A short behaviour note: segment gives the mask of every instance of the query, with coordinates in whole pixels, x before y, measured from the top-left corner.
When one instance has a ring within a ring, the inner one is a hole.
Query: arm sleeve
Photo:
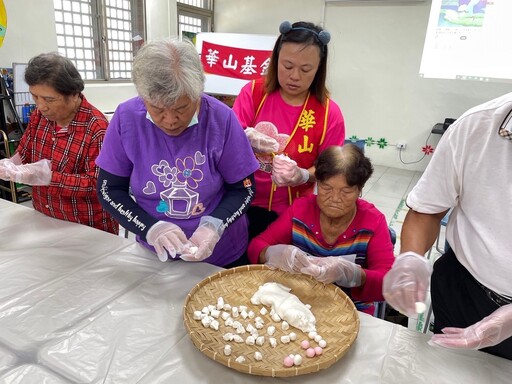
[[[394,261],[393,246],[387,224],[383,215],[377,227],[374,235],[368,244],[367,257],[367,265],[362,266],[366,274],[366,281],[363,287],[352,288],[351,293],[352,297],[356,300],[367,301],[383,301],[382,290],[382,284],[384,275],[390,270]]]
[[[233,184],[225,184],[226,192],[217,207],[211,212],[210,216],[220,219],[226,228],[245,213],[246,213],[255,194],[254,179],[253,173],[251,175]]]
[[[258,264],[259,256],[263,249],[272,245],[283,244],[292,245],[292,229],[293,205],[292,205],[272,223],[269,226],[266,230],[259,235],[253,238],[249,244],[247,253],[249,259],[252,264]]]
[[[100,202],[104,209],[112,215],[118,222],[121,226],[138,235],[145,241],[146,237],[148,231],[158,220],[150,215],[137,204],[130,195],[129,190],[129,177],[122,177],[111,174],[100,168],[97,188],[97,192]]]

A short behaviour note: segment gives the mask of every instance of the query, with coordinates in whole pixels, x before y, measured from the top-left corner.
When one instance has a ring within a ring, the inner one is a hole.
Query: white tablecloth
[[[182,309],[186,295],[194,285],[221,268],[204,263],[169,262],[161,263],[156,256],[130,240],[80,225],[51,219],[31,209],[0,200],[0,383],[40,384],[45,383],[133,383],[146,384],[169,383],[259,383],[269,381],[303,383],[370,383],[510,383],[512,379],[512,362],[477,351],[460,351],[429,347],[427,336],[364,314],[360,314],[361,326],[357,340],[345,356],[326,370],[310,375],[277,379],[246,375],[230,369],[208,358],[195,348],[187,334],[182,321]]]

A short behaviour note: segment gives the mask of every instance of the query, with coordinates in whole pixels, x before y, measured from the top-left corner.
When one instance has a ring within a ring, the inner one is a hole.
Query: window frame
[[[203,18],[207,19],[209,24],[205,30],[199,32],[214,32],[214,0],[202,0],[206,3],[211,6],[209,8],[203,7],[199,7],[180,2],[177,0],[177,17],[178,35],[180,39],[184,38],[183,32],[187,32],[182,29],[182,25],[183,25],[180,21],[180,16],[185,16],[199,19]]]
[[[91,23],[89,26],[92,32],[91,40],[93,45],[92,50],[94,57],[89,59],[70,57],[65,52],[70,49],[76,53],[82,49],[81,47],[66,45],[58,45],[58,51],[69,58],[75,65],[86,83],[128,83],[132,82],[131,69],[119,69],[118,72],[128,72],[130,76],[122,78],[111,77],[114,71],[117,71],[113,68],[117,62],[121,68],[123,64],[129,63],[133,63],[133,58],[147,37],[146,6],[146,0],[129,0],[131,5],[131,19],[129,22],[131,27],[131,31],[123,31],[131,34],[131,49],[123,51],[128,52],[132,57],[128,60],[114,60],[110,58],[110,54],[122,52],[123,50],[118,50],[114,51],[108,47],[116,43],[128,43],[128,40],[119,40],[109,39],[109,32],[121,30],[113,28],[108,29],[107,4],[107,0],[89,0]],[[65,30],[65,26],[71,24],[68,22],[60,22],[56,20],[56,28],[57,40],[61,37],[66,38]],[[85,70],[79,69],[78,60],[88,63],[94,63],[92,72],[95,78],[92,79],[88,77],[87,73],[92,71],[85,68]],[[133,41],[134,34],[140,31],[142,32],[142,40],[139,42]],[[62,24],[63,33],[59,34],[57,28],[58,23]],[[54,4],[54,13],[61,12],[61,9],[56,9]],[[81,12],[73,12],[72,15],[76,14],[87,15]],[[78,1],[78,4],[83,4],[85,1]],[[70,0],[72,5],[77,0]],[[76,24],[79,26],[85,25],[83,24]],[[114,17],[110,20],[117,20]]]

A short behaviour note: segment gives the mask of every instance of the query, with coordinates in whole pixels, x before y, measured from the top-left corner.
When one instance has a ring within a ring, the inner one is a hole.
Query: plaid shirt
[[[17,149],[23,163],[33,163],[43,159],[50,159],[52,164],[52,174],[50,186],[32,186],[32,200],[35,209],[49,216],[59,219],[79,223],[112,233],[118,234],[118,225],[110,215],[102,208],[96,193],[96,186],[99,170],[95,163],[96,158],[99,154],[108,124],[107,120],[102,113],[88,102],[85,97],[81,95],[82,100],[79,110],[72,121],[67,127],[62,127],[57,133],[55,122],[46,119],[37,108],[31,116],[30,120]]]

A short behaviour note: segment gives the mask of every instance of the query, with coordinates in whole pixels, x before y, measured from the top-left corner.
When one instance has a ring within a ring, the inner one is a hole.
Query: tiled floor
[[[380,166],[374,166],[374,173],[364,188],[362,197],[366,200],[373,203],[386,217],[388,224],[392,225],[394,217],[402,201],[420,178],[421,172],[405,170]],[[401,223],[395,223],[399,226],[393,226],[398,235],[401,228]]]
[[[395,248],[395,254],[400,254],[400,235],[404,218],[408,209],[404,202],[407,195],[415,185],[421,176],[422,172],[385,167],[376,165],[374,168],[374,173],[366,185],[363,191],[363,199],[373,203],[385,216],[390,227],[395,230],[397,237]]]

